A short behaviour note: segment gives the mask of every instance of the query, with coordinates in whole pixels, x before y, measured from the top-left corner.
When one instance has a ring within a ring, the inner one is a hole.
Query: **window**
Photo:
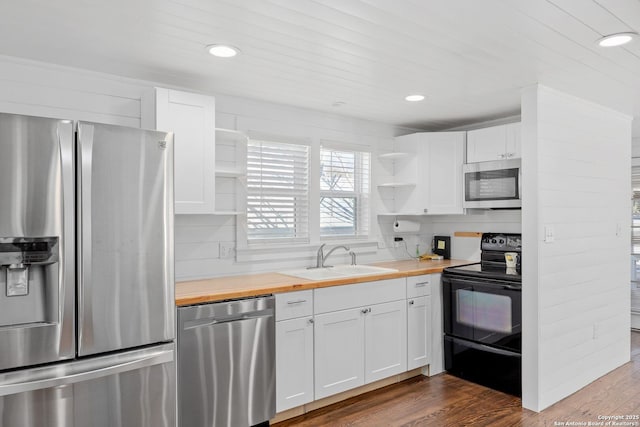
[[[320,237],[366,237],[369,229],[370,167],[370,154],[365,152],[332,149],[321,147],[320,155]]]
[[[248,144],[247,161],[247,239],[249,243],[266,242],[308,243],[309,239],[309,214],[308,183],[309,147],[305,145],[256,140],[250,140]]]

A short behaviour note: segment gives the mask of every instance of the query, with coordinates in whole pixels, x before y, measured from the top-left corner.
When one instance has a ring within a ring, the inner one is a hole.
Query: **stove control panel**
[[[481,248],[484,251],[521,252],[521,242],[522,241],[521,234],[495,233],[485,233],[482,235]]]

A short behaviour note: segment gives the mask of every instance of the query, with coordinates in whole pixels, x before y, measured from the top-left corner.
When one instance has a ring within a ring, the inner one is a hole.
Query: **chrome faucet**
[[[327,258],[337,249],[341,248],[346,251],[350,251],[349,247],[342,245],[336,246],[330,249],[325,256],[323,250],[326,244],[322,244],[319,248],[317,252],[316,266],[311,268],[324,268],[331,267],[324,264]],[[353,262],[353,255],[352,260]]]

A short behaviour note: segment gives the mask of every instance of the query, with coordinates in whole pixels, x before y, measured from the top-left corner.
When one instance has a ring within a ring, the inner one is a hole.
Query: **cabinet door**
[[[428,134],[426,145],[428,149],[426,156],[423,160],[428,175],[423,181],[423,185],[427,186],[426,193],[428,197],[428,214],[463,214],[462,170],[465,138],[467,132],[438,132]]]
[[[431,304],[430,297],[425,296],[408,299],[407,302],[407,370],[411,370],[420,367],[428,365],[430,360],[431,346]]]
[[[368,308],[365,318],[365,382],[370,383],[406,371],[407,363],[407,324],[406,299],[387,303],[374,305]]]
[[[315,372],[315,398],[319,399],[360,386],[364,384],[364,320],[365,316],[360,309],[350,309],[315,316],[315,339],[314,350]]]
[[[313,401],[313,365],[313,317],[306,317],[276,322],[276,409],[278,413]]]
[[[213,97],[161,88],[156,88],[156,129],[174,132],[174,180],[175,214],[210,214],[215,212],[214,200],[215,196],[215,102]]]
[[[491,161],[500,160],[504,158],[506,150],[506,126],[502,125],[469,131],[467,133],[467,163],[486,161]]]
[[[521,158],[521,122],[517,122],[506,125],[506,158]]]

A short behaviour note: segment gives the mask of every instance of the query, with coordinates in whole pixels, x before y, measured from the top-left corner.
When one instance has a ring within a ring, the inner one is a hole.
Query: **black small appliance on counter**
[[[451,259],[451,249],[450,236],[434,236],[433,249],[434,254],[443,256],[443,259]]]
[[[521,333],[522,312],[520,262],[521,258],[521,234],[484,233],[481,242],[481,263],[445,268],[442,280],[443,286],[444,341],[445,367],[448,373],[517,396],[521,396]],[[507,268],[504,254],[508,252],[518,253],[516,268]]]

